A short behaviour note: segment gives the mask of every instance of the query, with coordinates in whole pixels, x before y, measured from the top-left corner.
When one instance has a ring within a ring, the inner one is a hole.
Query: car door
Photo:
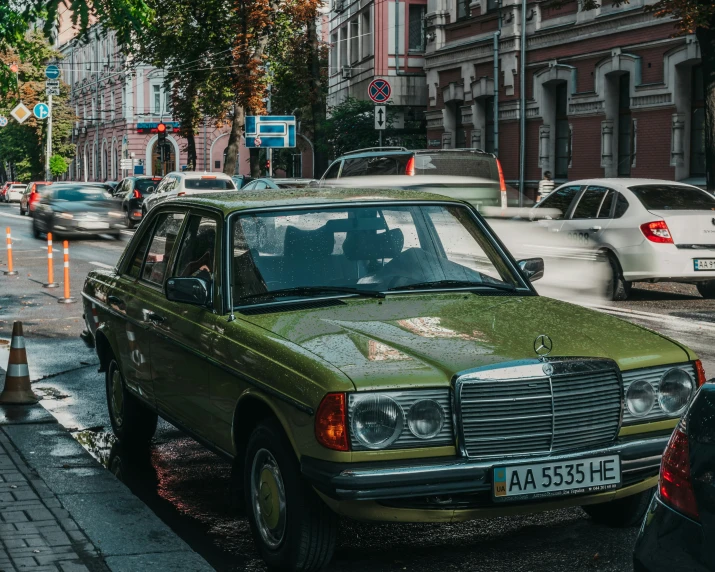
[[[156,334],[152,346],[152,365],[154,385],[160,407],[185,428],[209,439],[213,416],[210,389],[211,374],[213,367],[212,362],[218,358],[215,354],[215,332],[214,295],[210,304],[204,307],[185,303],[170,301],[164,295],[154,310],[156,315],[153,326]],[[218,215],[205,211],[192,211],[184,225],[171,271],[165,278],[179,278],[196,277],[206,281],[210,291],[214,292],[215,280],[219,274],[217,270],[220,232]]]
[[[537,220],[537,224],[550,233],[556,233],[560,232],[566,218],[570,215],[574,201],[581,191],[581,185],[565,185],[553,191],[533,209],[532,214]]]
[[[590,248],[597,248],[601,245],[604,231],[610,224],[610,216],[615,194],[614,190],[603,186],[595,185],[589,185],[579,197],[570,217],[564,221],[561,231],[562,235],[566,236],[572,245]]]

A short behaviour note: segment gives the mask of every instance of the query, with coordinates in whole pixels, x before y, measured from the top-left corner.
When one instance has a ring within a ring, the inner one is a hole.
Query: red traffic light
[[[160,122],[157,126],[157,132],[160,133],[166,133],[166,128],[167,130],[166,124],[165,124],[162,122]]]

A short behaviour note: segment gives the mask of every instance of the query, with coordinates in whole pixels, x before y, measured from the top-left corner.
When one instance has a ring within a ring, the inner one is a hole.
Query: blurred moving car
[[[644,519],[636,544],[634,554],[634,572],[712,572],[715,568],[715,488],[712,483],[715,469],[715,385],[710,379],[700,389],[682,420],[673,433],[663,456],[660,472],[659,486]],[[667,390],[659,399],[672,400],[673,396]]]
[[[26,189],[27,185],[22,183],[10,183],[7,188],[5,192],[4,199],[6,203],[15,202],[20,202],[22,195]]]
[[[20,205],[20,214],[25,215],[29,213],[32,217],[37,202],[40,198],[39,189],[44,186],[51,185],[52,181],[39,181],[29,183],[21,198]]]
[[[240,189],[252,180],[253,180],[251,176],[247,175],[233,175],[231,178],[236,186],[237,189]]]
[[[694,186],[663,180],[602,178],[570,182],[557,188],[533,208],[533,216],[540,219],[536,223],[552,233],[557,233],[573,245],[578,245],[604,253],[610,265],[610,276],[606,285],[606,296],[612,300],[626,300],[634,281],[694,283],[704,298],[715,298],[715,196]],[[562,214],[540,216],[541,209]]]
[[[241,190],[253,190],[276,189],[301,188],[309,186],[312,180],[313,179],[293,178],[258,178],[260,179],[255,179],[245,185]]]
[[[411,150],[401,147],[376,147],[356,150],[344,155],[333,162],[320,180],[319,186],[386,188],[412,188],[403,177],[414,177],[416,186],[423,177],[430,177],[430,183],[424,182],[430,191],[442,194],[438,189],[443,177],[455,178],[448,184],[453,190],[448,196],[468,201],[479,208],[485,206],[498,207],[515,206],[519,205],[518,194],[508,196],[501,166],[495,155],[477,149]]]
[[[182,172],[173,172],[166,175],[161,181],[153,193],[146,197],[142,205],[143,216],[156,205],[169,199],[184,196],[236,190],[236,186],[231,177],[222,173],[214,173],[186,171]]]
[[[125,216],[127,228],[132,228],[142,220],[143,214],[142,207],[145,196],[154,193],[162,178],[149,176],[133,176],[125,178],[121,181],[114,193],[115,197],[121,200],[121,208]]]
[[[44,233],[52,232],[54,236],[110,234],[118,239],[125,228],[124,215],[118,208],[118,203],[104,190],[93,186],[74,183],[52,184],[42,189],[40,200],[36,205],[33,221],[33,234],[37,239]]]

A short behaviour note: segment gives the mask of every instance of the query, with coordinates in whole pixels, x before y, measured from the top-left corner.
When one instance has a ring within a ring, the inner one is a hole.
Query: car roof
[[[353,152],[347,152],[337,158],[336,160],[371,157],[398,156],[412,154],[438,154],[461,153],[469,153],[482,156],[494,156],[493,154],[486,152],[480,149],[472,148],[444,149],[422,149],[390,148],[369,148],[363,150],[359,149]]]
[[[231,180],[231,176],[225,174],[221,172],[192,171],[175,171],[167,174],[166,176],[173,175],[179,175],[189,179],[206,177],[219,178],[224,179]]]
[[[232,212],[249,209],[303,206],[316,206],[345,203],[372,202],[431,201],[448,202],[458,204],[468,204],[440,195],[418,191],[387,189],[302,188],[304,189],[269,189],[253,192],[225,192],[197,195],[190,195],[170,200],[162,204],[190,204],[215,208],[223,211],[226,215]]]
[[[614,185],[619,185],[626,188],[634,186],[659,184],[675,186],[679,186],[693,188],[693,185],[675,181],[659,179],[639,178],[602,178],[586,179],[569,181],[563,185],[559,186],[574,185],[605,185],[609,184]]]

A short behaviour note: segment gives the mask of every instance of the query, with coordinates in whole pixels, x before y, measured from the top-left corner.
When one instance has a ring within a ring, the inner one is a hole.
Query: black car
[[[686,572],[715,571],[715,462],[715,383],[711,380],[703,385],[672,435],[662,459],[658,490],[653,499],[643,522],[634,552],[634,572]]]
[[[121,235],[121,231],[126,228],[119,201],[115,200],[104,190],[95,186],[78,183],[57,184],[43,188],[33,219],[33,234],[37,239],[44,233],[52,232],[54,237],[61,237],[71,235],[90,235],[109,234],[118,239]]]
[[[122,201],[121,207],[124,214],[127,228],[132,228],[141,221],[143,215],[142,206],[145,196],[154,192],[161,180],[161,177],[141,176],[132,176],[122,180],[113,194]]]

